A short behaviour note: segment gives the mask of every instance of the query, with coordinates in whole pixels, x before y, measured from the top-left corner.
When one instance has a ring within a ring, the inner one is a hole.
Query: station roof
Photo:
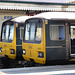
[[[64,8],[64,11],[75,11],[75,4],[67,3],[54,3],[50,2],[52,3],[48,2],[31,2],[23,1],[19,0],[21,1],[14,0],[10,0],[4,1],[6,0],[0,0],[0,9],[5,10],[29,10],[42,11],[63,11]],[[36,0],[34,0],[34,1],[35,1]],[[42,1],[43,1],[44,0],[42,0]]]
[[[0,9],[13,10],[30,10],[43,11],[61,11],[63,9],[60,7],[55,8],[53,7],[43,7],[35,6],[37,7],[30,6],[32,7],[28,6],[30,7],[26,6],[0,6]]]

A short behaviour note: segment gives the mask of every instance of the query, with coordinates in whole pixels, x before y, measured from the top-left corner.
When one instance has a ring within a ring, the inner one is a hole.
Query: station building
[[[20,2],[16,1],[9,0],[5,1],[6,0],[0,0],[0,32],[1,34],[1,30],[2,22],[8,19],[15,18],[13,17],[23,16],[27,15],[30,16],[41,13],[42,12],[55,11],[75,11],[75,5],[74,4],[70,4],[69,6],[69,1],[67,4],[63,3],[57,3],[43,2],[38,3],[40,2],[24,2],[18,1]]]

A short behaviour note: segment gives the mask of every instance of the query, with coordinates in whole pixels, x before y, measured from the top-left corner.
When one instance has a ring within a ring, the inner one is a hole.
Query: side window
[[[6,39],[5,38],[5,32],[6,34],[5,30],[6,32],[6,28],[7,27],[3,26],[2,35],[2,40]]]
[[[63,26],[59,26],[59,38],[60,40],[64,40],[65,38],[65,27]]]
[[[64,40],[65,38],[65,29],[64,25],[50,25],[50,39],[53,40]]]
[[[20,27],[20,38],[22,41],[23,33],[24,27]]]
[[[71,39],[75,39],[75,26],[71,26]]]
[[[14,25],[11,25],[9,29],[9,40],[13,40],[14,30]]]
[[[30,36],[30,40],[33,41],[35,40],[35,32],[36,24],[35,23],[31,23],[31,27]]]
[[[36,41],[41,41],[42,37],[42,27],[40,23],[37,24],[36,35]]]
[[[25,36],[25,40],[29,40],[29,36],[30,28],[30,24],[28,22],[26,25]]]

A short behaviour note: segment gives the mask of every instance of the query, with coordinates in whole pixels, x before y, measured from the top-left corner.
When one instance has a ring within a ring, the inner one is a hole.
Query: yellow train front
[[[70,37],[71,38],[72,38],[71,31],[72,33],[71,27],[72,25],[72,28],[75,28],[74,26],[75,18],[73,16],[75,15],[74,13],[60,12],[49,12],[45,13],[37,15],[34,17],[27,20],[26,19],[25,26],[23,40],[22,44],[23,52],[23,58],[28,61],[28,62],[27,62],[29,66],[29,62],[39,63],[42,64],[54,63],[55,61],[55,64],[57,60],[59,62],[64,61],[68,61],[73,60],[75,59],[74,55],[75,57],[75,52],[73,46],[75,43],[73,42],[74,44],[72,45]]]
[[[0,52],[2,60],[2,63],[4,67],[10,67],[8,66],[15,67],[15,64],[19,62],[17,61],[19,61],[23,60],[22,53],[23,53],[22,48],[22,38],[24,26],[24,22],[27,17],[27,16],[22,17],[24,16],[20,17],[19,17],[12,19],[8,20],[4,22],[3,22],[2,26],[1,37],[0,48]]]
[[[25,60],[33,62],[34,61],[38,63],[45,64],[46,57],[45,50],[46,52],[45,45],[45,28],[44,30],[45,26],[43,23],[44,23],[43,19],[41,19],[37,18],[39,19],[35,18],[34,19],[30,19],[26,21],[25,25],[25,29],[24,34],[25,34],[23,38],[22,49],[23,47],[23,56]]]

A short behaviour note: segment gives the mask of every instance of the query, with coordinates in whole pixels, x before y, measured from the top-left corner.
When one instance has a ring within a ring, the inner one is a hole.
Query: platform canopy
[[[41,11],[75,11],[75,4],[71,4],[67,3],[67,0],[0,0],[0,9],[5,10],[3,9],[10,10],[30,10]],[[71,7],[70,8],[70,6],[71,6]],[[73,10],[72,9],[73,7]]]
[[[1,9],[14,10],[30,10],[43,11],[61,11],[62,10],[61,6],[57,7],[51,7],[53,6],[49,7],[43,7],[39,6],[41,7],[37,6],[35,7],[31,6],[27,7],[29,6],[0,6],[0,10]]]

